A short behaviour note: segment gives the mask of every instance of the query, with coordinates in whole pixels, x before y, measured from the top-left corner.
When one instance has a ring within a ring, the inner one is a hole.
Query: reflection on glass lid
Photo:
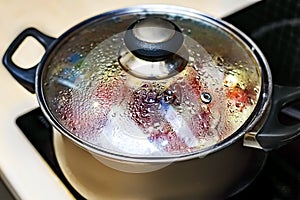
[[[239,129],[249,117],[255,108],[260,92],[261,79],[258,70],[257,64],[245,46],[239,41],[215,25],[205,21],[155,14],[147,24],[147,18],[138,19],[134,16],[125,16],[123,20],[110,19],[88,26],[82,31],[65,41],[66,47],[58,48],[44,73],[44,94],[48,105],[55,118],[69,133],[88,143],[106,151],[129,156],[143,156],[152,157],[174,155],[191,153],[213,145],[225,139]],[[129,29],[139,42],[146,42],[144,51],[138,52],[140,47],[128,43],[127,38]],[[179,44],[175,45],[165,44],[170,41],[174,42],[174,34]],[[154,32],[148,34],[148,30]]]

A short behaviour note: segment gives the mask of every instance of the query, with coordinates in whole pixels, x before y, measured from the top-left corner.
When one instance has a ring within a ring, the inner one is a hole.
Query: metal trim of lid
[[[58,131],[62,133],[77,144],[83,147],[88,151],[107,157],[114,159],[135,162],[159,163],[179,161],[201,157],[202,157],[220,150],[235,142],[245,134],[245,132],[250,130],[258,123],[262,116],[267,111],[267,107],[270,101],[272,90],[272,81],[270,69],[266,59],[263,54],[253,41],[248,36],[232,25],[222,20],[211,17],[196,10],[188,8],[168,5],[143,5],[141,6],[137,6],[129,7],[108,12],[95,16],[80,23],[71,28],[54,41],[50,48],[46,52],[41,61],[36,72],[36,83],[35,87],[39,105],[46,117]],[[194,17],[198,19],[203,19],[214,25],[220,27],[227,32],[234,36],[252,52],[254,57],[259,65],[260,72],[263,71],[261,93],[259,98],[260,102],[257,103],[256,107],[246,122],[237,131],[227,138],[216,144],[211,146],[189,154],[184,154],[159,157],[127,156],[114,153],[103,149],[95,145],[90,144],[75,136],[63,127],[55,118],[47,106],[44,94],[42,90],[42,83],[41,76],[44,66],[47,61],[47,58],[63,39],[67,38],[74,31],[98,20],[116,17],[122,15],[134,13],[154,13],[157,12],[165,12],[166,14],[175,15],[181,14],[187,16]]]

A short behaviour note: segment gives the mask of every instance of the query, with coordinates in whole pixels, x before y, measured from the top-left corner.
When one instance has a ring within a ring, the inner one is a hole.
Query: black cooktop
[[[276,84],[295,86],[300,86],[300,0],[266,0],[255,4],[230,16],[223,19],[230,22],[248,35],[261,49],[265,55],[270,65],[275,85]],[[251,200],[255,199],[274,200],[295,200],[300,199],[300,137],[297,138],[291,143],[277,150],[271,152],[263,169],[256,179],[245,189],[227,200]],[[52,131],[51,126],[44,116],[39,108],[37,108],[17,118],[16,122],[25,135],[74,196],[78,200],[84,199],[67,181],[62,172],[55,157],[52,140]],[[281,117],[288,122],[300,122],[285,115]],[[296,102],[299,108],[300,102]]]

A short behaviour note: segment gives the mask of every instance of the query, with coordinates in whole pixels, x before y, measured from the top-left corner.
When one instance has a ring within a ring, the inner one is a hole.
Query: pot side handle
[[[300,102],[300,87],[291,87],[276,85],[274,85],[271,109],[268,117],[263,127],[259,132],[256,137],[258,142],[263,149],[267,151],[278,148],[286,144],[299,135],[300,135],[300,122],[294,125],[285,125],[280,122],[279,117],[280,111],[294,118],[298,121],[300,121],[300,111],[295,108],[285,109],[283,107],[291,103],[296,102]]]
[[[12,58],[14,54],[18,48],[26,38],[31,36],[41,43],[43,47],[47,50],[52,42],[56,39],[54,38],[46,35],[34,28],[29,28],[27,29],[26,29],[18,35],[8,48],[3,57],[2,61],[4,65],[13,77],[24,87],[29,91],[32,93],[35,93],[35,75],[37,67],[37,65],[32,67],[28,69],[25,69],[20,67],[15,64]]]

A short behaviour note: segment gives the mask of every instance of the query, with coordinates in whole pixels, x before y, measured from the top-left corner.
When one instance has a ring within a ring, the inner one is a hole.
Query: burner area
[[[264,54],[270,65],[274,83],[291,86],[300,86],[300,1],[296,0],[264,0],[223,19],[234,25],[248,35],[257,44]],[[300,199],[300,136],[294,140],[294,141],[279,149],[270,152],[266,163],[263,169],[255,180],[245,189],[227,200],[248,200],[253,199],[276,200],[295,200]],[[67,180],[63,174],[60,168],[54,153],[52,127],[43,115],[41,110],[37,108],[17,118],[16,122],[18,126],[24,134],[70,191],[73,195],[75,199],[83,200],[86,199],[76,191]],[[299,120],[289,116],[281,115],[281,119],[287,123],[299,123]],[[300,106],[300,100],[293,103],[294,108],[299,110]]]
[[[24,134],[41,155],[49,165],[55,173],[61,180],[70,191],[76,199],[81,200],[85,199],[73,188],[64,176],[60,168],[55,155],[53,143],[53,130],[50,124],[44,116],[40,108],[37,108],[17,118],[16,122],[18,126]]]

